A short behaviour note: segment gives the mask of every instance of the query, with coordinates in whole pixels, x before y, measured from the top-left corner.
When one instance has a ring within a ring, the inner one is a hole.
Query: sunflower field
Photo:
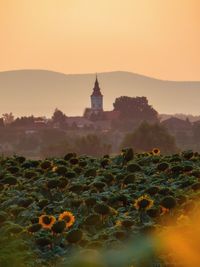
[[[200,154],[189,151],[184,151],[178,154],[164,155],[156,148],[150,152],[137,154],[131,149],[122,149],[122,154],[113,156],[106,155],[101,158],[97,158],[85,155],[79,156],[74,153],[67,153],[64,158],[51,158],[44,160],[32,160],[16,155],[8,158],[0,157],[0,267],[34,267],[38,266],[71,267],[188,267],[200,267],[200,261],[199,257],[200,231],[198,225],[199,220],[200,172]]]

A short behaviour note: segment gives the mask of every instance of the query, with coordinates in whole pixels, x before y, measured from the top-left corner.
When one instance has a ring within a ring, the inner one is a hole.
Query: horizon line
[[[175,80],[163,79],[150,76],[144,74],[140,74],[140,73],[123,70],[118,70],[104,71],[92,72],[74,73],[68,73],[57,71],[50,69],[31,68],[29,68],[25,69],[18,69],[4,70],[0,70],[0,74],[3,73],[9,72],[32,71],[40,71],[56,73],[58,74],[75,76],[75,75],[79,76],[84,75],[96,75],[96,73],[100,74],[119,73],[123,73],[132,74],[155,80],[159,81],[170,82],[192,82],[192,83],[196,82],[200,82],[200,78],[199,80]]]

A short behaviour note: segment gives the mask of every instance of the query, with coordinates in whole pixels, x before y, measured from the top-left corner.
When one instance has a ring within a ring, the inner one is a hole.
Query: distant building
[[[90,97],[91,101],[91,106],[90,108],[86,108],[84,112],[83,117],[94,121],[103,120],[104,120],[103,102],[103,96],[100,89],[98,79],[96,74],[96,78],[94,86],[93,91]]]
[[[93,127],[91,128],[105,130],[107,131],[111,129],[111,122],[114,120],[118,119],[120,114],[118,111],[104,111],[103,106],[103,96],[101,92],[97,75],[96,74],[96,78],[91,96],[90,97],[91,102],[91,106],[90,108],[86,108],[82,117],[74,116],[76,117],[68,117],[66,118],[66,122],[69,127],[76,126],[78,127],[76,128]]]
[[[98,79],[96,75],[96,79],[95,84],[93,90],[93,92],[91,96],[91,111],[96,114],[103,111],[103,96],[100,89]]]
[[[89,120],[83,117],[77,116],[73,117],[68,117],[66,118],[66,122],[69,127],[73,127],[71,126],[75,125],[79,128],[84,128],[82,127],[86,126],[88,127],[93,125],[93,123]]]
[[[114,111],[104,111],[104,116],[105,120],[111,120],[109,121],[115,120],[119,118],[120,112],[118,111],[112,110]]]

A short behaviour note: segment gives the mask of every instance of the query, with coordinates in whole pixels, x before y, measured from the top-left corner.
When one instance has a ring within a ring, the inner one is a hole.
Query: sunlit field
[[[114,267],[200,267],[199,249],[200,237],[199,223],[200,169],[200,154],[189,151],[171,155],[163,155],[156,147],[153,151],[134,155],[132,149],[124,149],[120,155],[97,158],[84,155],[79,157],[74,153],[67,153],[64,158],[52,158],[44,160],[29,160],[21,156],[16,156],[0,159],[0,266],[5,267],[20,266],[39,266]]]

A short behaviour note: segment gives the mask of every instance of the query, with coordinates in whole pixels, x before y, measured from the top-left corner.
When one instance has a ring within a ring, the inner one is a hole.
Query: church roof
[[[99,84],[97,76],[96,77],[95,84],[94,85],[93,92],[91,96],[103,96],[100,90]]]
[[[120,114],[120,112],[118,111],[112,110],[114,111],[104,111],[105,119],[108,120],[114,120],[119,118]]]

